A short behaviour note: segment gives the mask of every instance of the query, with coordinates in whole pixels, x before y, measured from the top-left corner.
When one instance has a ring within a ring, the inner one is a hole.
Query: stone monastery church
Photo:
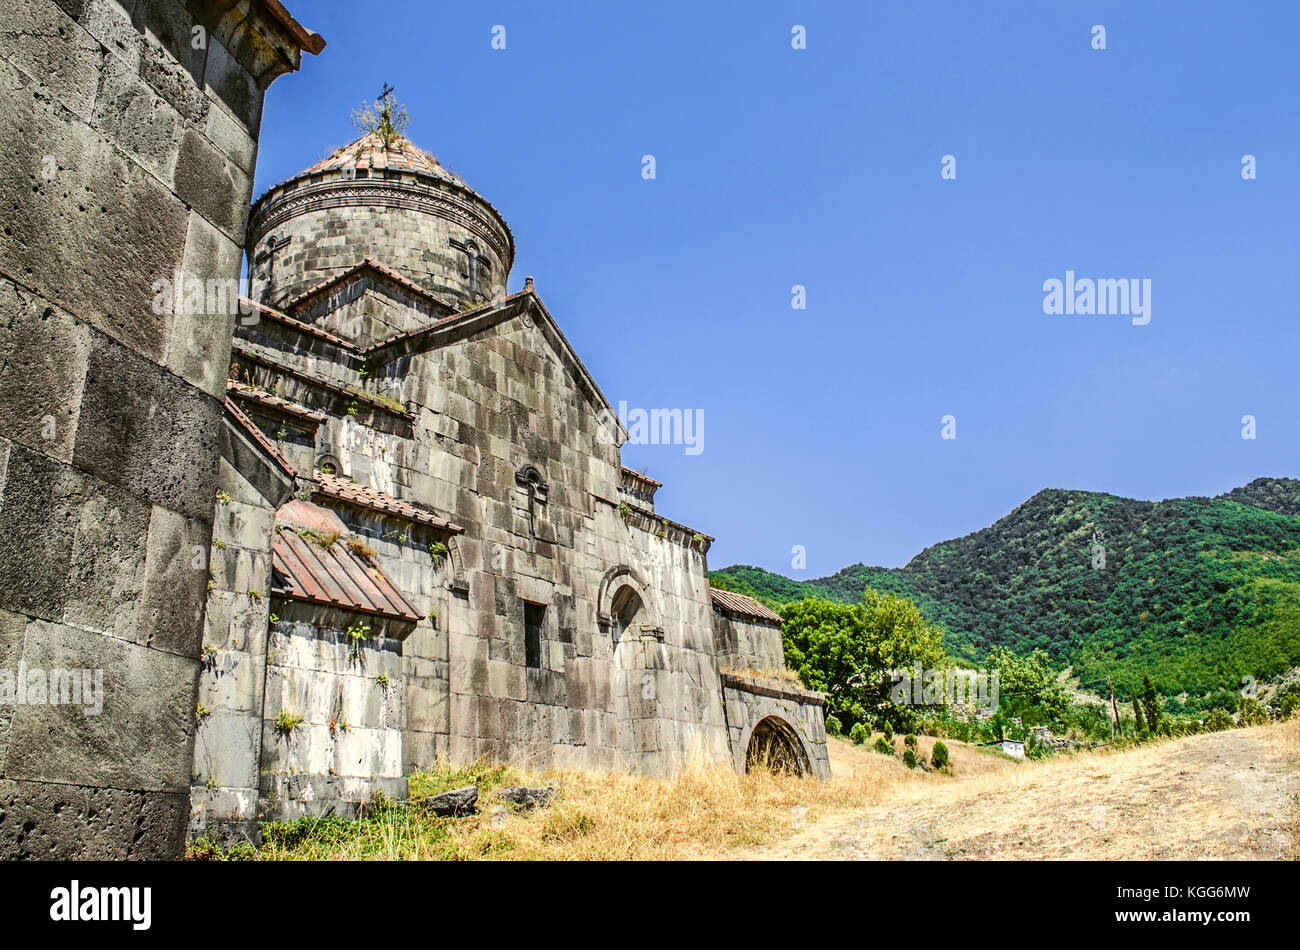
[[[621,465],[619,441],[600,432],[613,410],[528,279],[519,293],[503,293],[515,254],[514,237],[498,209],[411,142],[370,133],[263,194],[249,212],[246,247],[254,296],[235,329],[222,425],[191,794],[191,831],[322,812],[349,813],[376,793],[405,798],[405,774],[441,756],[462,763],[485,755],[526,764],[671,773],[695,755],[746,769],[758,755],[819,778],[829,775],[821,697],[771,673],[784,669],[779,617],[748,597],[709,588],[706,558],[711,538],[656,512],[658,482]]]

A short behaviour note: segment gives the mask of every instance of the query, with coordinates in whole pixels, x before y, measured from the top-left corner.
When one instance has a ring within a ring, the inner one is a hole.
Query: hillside
[[[946,626],[948,651],[975,660],[996,643],[1020,652],[1042,647],[1059,663],[1070,663],[1084,682],[1111,675],[1124,691],[1148,670],[1164,692],[1201,692],[1235,683],[1248,674],[1262,680],[1300,660],[1300,480],[1263,478],[1215,498],[1183,498],[1150,503],[1101,493],[1048,489],[1040,492],[988,528],[925,549],[901,569],[853,565],[827,578],[799,582],[752,567],[736,566],[713,572],[714,581],[777,605],[809,595],[856,602],[865,586],[912,597],[928,618]],[[1093,570],[1092,538],[1098,528],[1105,534],[1106,568]]]

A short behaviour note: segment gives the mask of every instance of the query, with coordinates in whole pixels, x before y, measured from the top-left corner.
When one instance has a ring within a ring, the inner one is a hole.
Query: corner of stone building
[[[219,454],[217,437],[233,313],[187,313],[158,289],[180,269],[204,281],[237,281],[263,95],[269,84],[323,44],[271,0],[17,0],[0,9],[0,133],[16,166],[0,185],[7,225],[0,237],[0,294],[17,318],[0,332],[0,363],[43,370],[55,384],[40,393],[7,377],[0,390],[0,657],[6,669],[42,670],[70,688],[87,675],[80,704],[30,692],[0,715],[0,856],[81,859],[174,858],[182,854],[188,813],[206,586],[189,575],[204,572],[212,527]]]

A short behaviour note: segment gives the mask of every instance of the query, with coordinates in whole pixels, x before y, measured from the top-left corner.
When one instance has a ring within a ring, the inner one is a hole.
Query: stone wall
[[[228,427],[215,516],[197,712],[197,726],[191,794],[191,834],[200,835],[215,830],[256,841],[263,731],[261,727],[267,664],[271,553],[276,508],[294,490],[292,481],[259,464],[254,448],[243,441],[239,432]],[[259,474],[256,485],[239,470]]]
[[[266,697],[261,716],[262,749],[260,818],[280,820],[329,812],[348,817],[378,792],[396,800],[406,798],[407,786],[402,767],[402,735],[405,724],[401,642],[411,628],[307,603],[277,603],[276,621],[271,625],[267,665]],[[365,639],[354,640],[349,631],[364,628]]]
[[[831,772],[824,725],[824,697],[784,681],[759,679],[722,674],[723,694],[732,755],[737,771],[745,772],[755,728],[766,720],[775,720],[780,731],[798,744],[803,765],[807,773],[819,779],[829,779]]]
[[[169,280],[177,269],[200,279],[238,278],[263,93],[274,77],[298,66],[304,30],[258,2],[143,0],[11,0],[0,7],[0,135],[10,164],[0,186],[6,224],[0,236],[0,378],[0,670],[65,668],[103,672],[103,709],[89,716],[82,706],[22,703],[0,707],[0,855],[73,858],[178,857],[186,825],[207,572],[192,556],[209,548],[218,468],[221,404],[233,314],[174,314],[155,307],[156,281]]]
[[[467,529],[458,542],[469,587],[469,597],[452,599],[449,624],[451,753],[460,762],[485,754],[522,760],[528,764],[671,771],[692,754],[717,757],[728,755],[711,628],[706,559],[690,532],[646,512],[621,507],[619,447],[597,439],[599,401],[582,384],[529,294],[508,317],[477,333],[398,359],[404,372],[400,389],[419,417],[414,456],[430,463],[408,471],[396,464],[388,472],[400,494],[431,507]],[[524,602],[546,607],[541,662],[533,669],[525,665]],[[623,629],[608,616],[609,603],[623,587],[634,588],[640,605],[633,630]],[[545,487],[544,498],[520,485],[518,475],[532,465]]]
[[[785,669],[783,641],[779,624],[741,616],[720,609],[714,606],[713,624],[717,646],[718,662],[723,669],[760,671]]]
[[[265,289],[264,301],[277,307],[372,257],[425,288],[453,310],[467,309],[504,293],[514,254],[513,240],[503,220],[488,203],[468,189],[425,173],[394,172],[394,179],[345,179],[340,170],[331,170],[277,185],[258,200],[250,227],[250,260],[263,261],[253,274]],[[466,247],[473,245],[479,257],[472,291]],[[268,251],[274,237],[274,252]]]

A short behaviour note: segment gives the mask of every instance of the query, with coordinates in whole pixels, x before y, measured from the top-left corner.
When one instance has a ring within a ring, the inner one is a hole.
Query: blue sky
[[[1147,499],[1220,493],[1260,475],[1300,475],[1296,356],[1300,58],[1294,55],[1300,4],[1152,2],[699,3],[354,3],[290,0],[289,9],[329,45],[272,87],[265,105],[255,195],[353,138],[349,111],[391,82],[413,118],[407,134],[497,205],[514,231],[518,250],[509,290],[533,274],[539,293],[613,403],[704,411],[704,452],[689,456],[682,446],[625,446],[624,462],[661,480],[659,512],[716,537],[709,566],[751,563],[806,580],[855,562],[899,566],[927,545],[983,527],[1044,487],[1088,489]],[[1151,323],[1134,327],[1127,316],[1045,316],[1043,281],[1078,276],[1151,280]],[[1242,155],[1256,156],[1258,179],[1242,180]],[[1241,439],[1242,415],[1257,417],[1257,439]],[[956,156],[956,180],[940,178],[942,156]],[[807,287],[807,309],[791,309],[793,285]],[[956,440],[940,439],[943,415],[956,417]],[[806,27],[807,50],[791,49],[793,25]],[[807,570],[791,569],[792,546],[806,548]],[[656,180],[641,178],[644,154],[656,156]],[[1095,24],[1105,25],[1107,50],[1091,48]],[[491,49],[493,26],[505,26],[506,50]]]

